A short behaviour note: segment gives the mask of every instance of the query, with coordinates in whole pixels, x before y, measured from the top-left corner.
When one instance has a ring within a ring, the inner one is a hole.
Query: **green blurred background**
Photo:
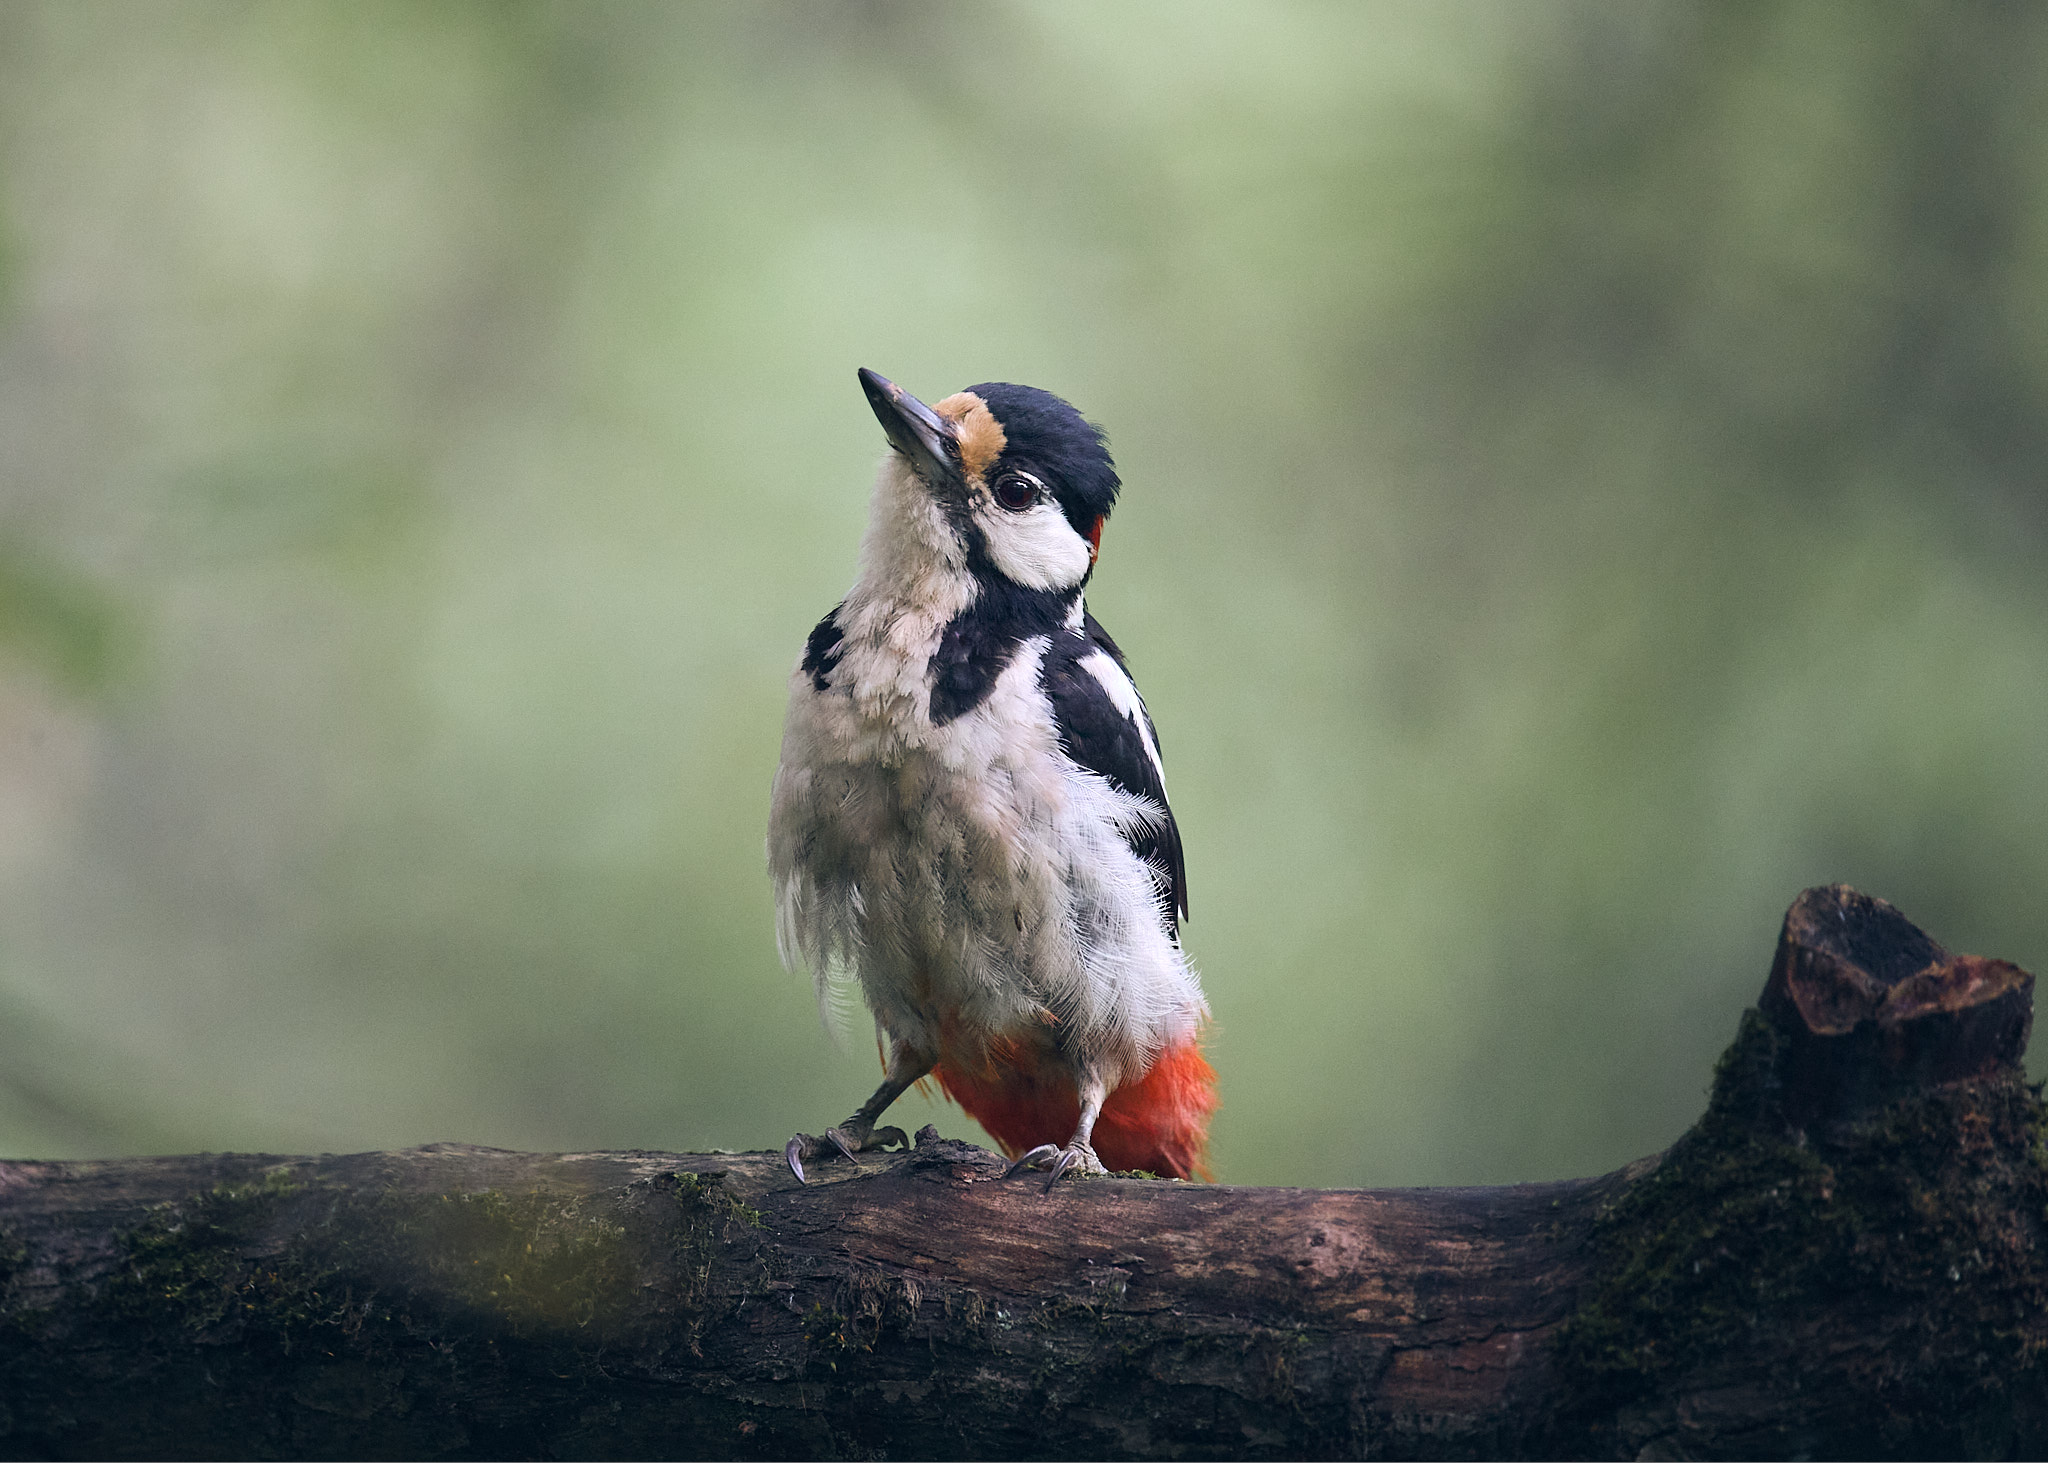
[[[1803,885],[1843,879],[1893,900],[1953,947],[2048,966],[2048,496],[2048,8],[2027,5],[1607,4],[9,4],[0,7],[0,1153],[57,1157],[194,1149],[347,1150],[451,1139],[533,1149],[763,1147],[844,1115],[876,1078],[865,1037],[836,1046],[774,953],[762,841],[787,673],[809,628],[847,586],[881,438],[853,377],[869,364],[931,399],[986,377],[1046,385],[1107,426],[1128,486],[1090,603],[1128,649],[1161,727],[1192,869],[1192,948],[1217,1012],[1218,1169],[1232,1181],[1326,1185],[1511,1181],[1600,1171],[1668,1143],[1699,1111],[1711,1063],[1761,984],[1782,910]],[[912,1096],[901,1118],[971,1136],[962,1116]]]

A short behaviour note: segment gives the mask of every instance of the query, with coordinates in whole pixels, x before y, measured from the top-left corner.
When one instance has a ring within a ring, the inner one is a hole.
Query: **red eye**
[[[1021,512],[1034,506],[1038,500],[1038,489],[1034,483],[1020,476],[1009,475],[1000,479],[994,487],[994,496],[998,504],[1008,511]]]

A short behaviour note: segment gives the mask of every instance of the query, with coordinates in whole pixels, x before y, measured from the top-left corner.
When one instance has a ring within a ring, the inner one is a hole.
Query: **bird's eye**
[[[998,504],[1008,511],[1019,512],[1029,509],[1037,503],[1039,496],[1038,484],[1021,475],[1011,474],[1000,478],[994,488],[994,496]]]

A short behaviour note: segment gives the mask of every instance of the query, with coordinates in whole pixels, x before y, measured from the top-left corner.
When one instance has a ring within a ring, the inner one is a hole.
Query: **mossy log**
[[[453,1146],[342,1157],[211,1156],[0,1165],[0,1454],[11,1457],[2026,1457],[2048,1453],[2048,1180],[2041,1104],[2018,1067],[2031,1019],[2031,977],[2005,963],[1950,956],[1888,906],[1841,887],[1807,891],[1789,913],[1768,984],[1719,1065],[1706,1116],[1669,1151],[1599,1179],[1500,1188],[1318,1192],[1120,1179],[1005,1181],[995,1156],[925,1129],[910,1153],[833,1166],[800,1188],[773,1155],[606,1153],[539,1156]]]

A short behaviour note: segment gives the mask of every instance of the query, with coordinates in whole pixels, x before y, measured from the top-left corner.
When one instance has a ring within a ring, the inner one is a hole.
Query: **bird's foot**
[[[1044,1170],[1049,1173],[1042,1192],[1049,1192],[1059,1178],[1070,1171],[1090,1175],[1104,1175],[1108,1172],[1091,1147],[1085,1143],[1076,1142],[1063,1147],[1044,1143],[1022,1155],[1011,1164],[1004,1176],[1010,1178],[1028,1170]]]
[[[903,1150],[912,1146],[903,1130],[894,1126],[877,1129],[871,1123],[855,1118],[818,1136],[798,1134],[785,1146],[784,1155],[789,1169],[800,1183],[808,1182],[803,1162],[840,1157],[858,1163],[857,1153],[886,1147],[892,1143]]]

